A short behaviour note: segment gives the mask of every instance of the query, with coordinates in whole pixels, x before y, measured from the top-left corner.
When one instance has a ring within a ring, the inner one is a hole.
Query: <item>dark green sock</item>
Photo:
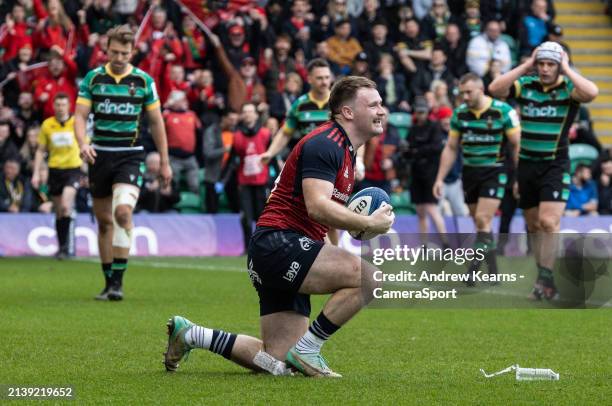
[[[122,285],[123,275],[127,268],[127,262],[128,262],[127,258],[114,258],[112,265],[112,281],[118,285]]]
[[[102,263],[101,265],[105,280],[106,287],[108,287],[112,278],[112,263]]]

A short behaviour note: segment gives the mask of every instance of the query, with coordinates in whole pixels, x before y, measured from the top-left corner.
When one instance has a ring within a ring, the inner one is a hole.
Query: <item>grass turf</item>
[[[323,350],[333,368],[345,376],[340,380],[307,379],[302,377],[278,378],[249,372],[207,351],[194,351],[176,374],[166,373],[161,362],[166,343],[165,322],[171,315],[180,314],[198,323],[232,332],[258,335],[258,299],[243,269],[245,258],[169,258],[132,260],[125,281],[126,300],[120,303],[100,303],[91,299],[101,289],[102,275],[95,261],[56,261],[45,259],[0,259],[0,329],[2,340],[0,351],[0,384],[23,385],[74,385],[77,403],[164,404],[223,404],[244,403],[267,404],[397,403],[408,404],[607,404],[611,398],[612,354],[610,343],[612,313],[610,309],[586,310],[498,309],[493,310],[455,309],[366,309],[336,334]],[[515,363],[528,367],[551,368],[562,375],[559,382],[518,382],[508,375],[486,380],[479,374],[479,367],[494,372]],[[318,313],[325,298],[313,298],[313,316]]]

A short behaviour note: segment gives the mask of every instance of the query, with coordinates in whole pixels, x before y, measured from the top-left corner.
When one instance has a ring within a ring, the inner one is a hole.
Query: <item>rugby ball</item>
[[[369,216],[381,206],[390,204],[390,199],[387,193],[382,189],[375,187],[368,187],[358,192],[351,197],[347,203],[348,209],[360,215]],[[368,240],[373,238],[378,234],[370,232],[363,232],[349,231],[350,235],[357,240]]]

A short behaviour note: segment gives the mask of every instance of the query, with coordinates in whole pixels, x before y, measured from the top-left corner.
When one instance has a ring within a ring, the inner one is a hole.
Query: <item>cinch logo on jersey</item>
[[[527,105],[522,107],[522,114],[532,117],[557,117],[557,111],[556,107],[550,106],[544,106],[539,108],[534,106],[531,102]]]
[[[297,275],[302,265],[297,262],[297,261],[293,261],[290,266],[289,270],[288,270],[283,278],[284,279],[290,282],[294,282],[293,281]]]
[[[96,113],[110,114],[131,115],[139,114],[139,112],[136,107],[136,106],[128,102],[126,103],[114,103],[109,100],[111,99],[105,99],[103,103],[96,104]]]
[[[346,203],[348,201],[349,197],[349,195],[341,192],[334,188],[332,196],[337,199],[342,201]]]
[[[498,138],[496,136],[490,135],[478,135],[471,132],[469,132],[465,134],[464,133],[463,138],[464,142],[498,142]]]

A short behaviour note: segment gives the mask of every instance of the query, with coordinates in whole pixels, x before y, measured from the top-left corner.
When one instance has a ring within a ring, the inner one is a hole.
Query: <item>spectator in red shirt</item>
[[[166,66],[166,70],[163,81],[161,84],[160,99],[162,104],[165,104],[171,92],[177,90],[187,93],[189,92],[191,86],[189,82],[185,80],[185,71],[182,65],[174,64]]]
[[[63,92],[69,96],[71,103],[71,111],[74,111],[74,103],[76,99],[77,92],[76,81],[77,68],[76,63],[61,50],[58,46],[53,46],[49,59],[48,66],[42,69],[39,77],[35,80],[34,91],[35,99],[41,108],[43,114],[43,118],[51,117],[54,113],[53,106],[53,99],[56,93]]]
[[[274,47],[274,50],[271,58],[265,61],[263,69],[260,75],[266,88],[267,94],[280,93],[284,91],[286,78],[289,73],[298,72],[302,78],[306,78],[306,73],[304,67],[297,64],[295,60],[290,56],[291,46],[291,39],[287,34],[282,34],[277,37]]]
[[[175,185],[175,189],[179,189],[179,182],[181,174],[185,173],[189,190],[193,193],[199,193],[199,188],[198,174],[199,166],[195,155],[196,145],[196,139],[201,129],[201,125],[199,120],[195,113],[188,108],[188,102],[185,92],[178,90],[173,90],[170,94],[166,103],[163,115],[167,135],[170,163],[174,175]]]
[[[188,99],[190,104],[190,108],[195,111],[198,116],[202,119],[204,127],[213,122],[218,122],[223,110],[225,110],[225,96],[216,90],[213,75],[211,71],[207,69],[203,70],[197,69],[193,74],[192,84],[188,94]]]
[[[228,165],[224,171],[226,175],[221,178],[226,179],[238,162],[237,175],[240,199],[241,215],[245,245],[245,250],[252,234],[253,222],[257,221],[263,210],[266,200],[269,171],[268,165],[262,163],[260,156],[266,151],[270,141],[270,131],[259,123],[259,116],[255,103],[244,103],[241,113],[241,122],[234,134],[233,143]]]
[[[0,30],[0,47],[4,48],[4,53],[2,57],[2,61],[6,62],[16,57],[19,49],[20,49],[27,44],[31,46],[32,44],[32,38],[28,32],[30,28],[25,20],[26,15],[24,7],[20,4],[15,4],[10,15],[7,14],[5,23]]]
[[[35,48],[45,51],[49,51],[55,46],[69,53],[76,47],[76,42],[74,25],[70,19],[66,14],[62,3],[58,0],[49,0],[46,10],[41,0],[34,0],[34,9],[39,20],[36,27],[36,30],[33,36]]]
[[[195,69],[203,68],[204,59],[206,55],[206,43],[205,38],[201,31],[197,28],[196,24],[192,17],[188,15],[183,15],[182,26],[183,35],[182,39],[183,57],[183,65],[187,71],[191,72]]]

